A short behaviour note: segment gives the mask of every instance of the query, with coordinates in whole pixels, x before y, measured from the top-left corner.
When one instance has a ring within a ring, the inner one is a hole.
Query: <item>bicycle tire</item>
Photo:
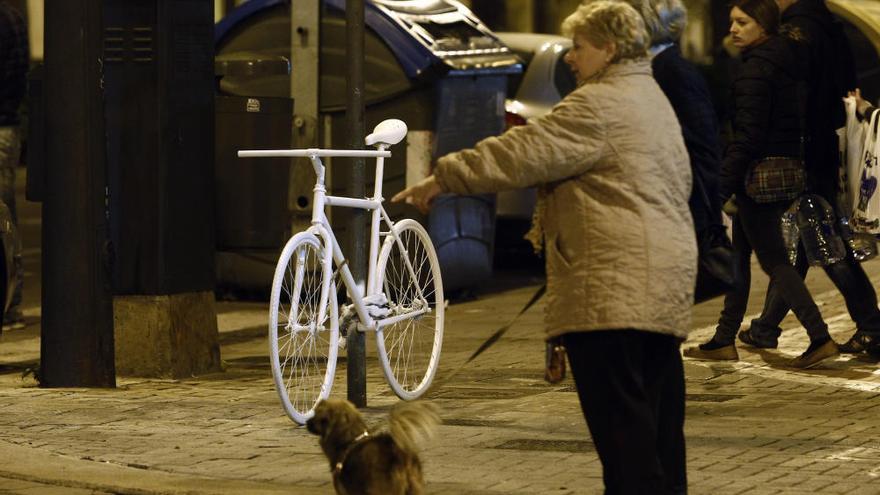
[[[417,399],[429,388],[438,367],[442,343],[445,305],[439,261],[427,231],[417,221],[406,219],[394,225],[393,230],[404,246],[404,251],[391,235],[386,236],[378,261],[379,286],[387,297],[392,317],[427,305],[429,311],[419,316],[382,327],[377,330],[377,348],[382,369],[389,384],[397,396],[405,400]],[[415,273],[415,279],[409,272],[403,260],[404,253],[408,257]],[[424,296],[424,301],[419,301],[419,288]]]
[[[283,408],[289,417],[295,422],[302,425],[313,415],[315,407],[319,401],[328,397],[334,380],[339,345],[338,310],[335,290],[330,290],[326,299],[325,318],[317,322],[322,289],[327,278],[332,277],[332,270],[323,261],[325,257],[324,246],[316,236],[307,232],[301,232],[292,237],[283,249],[276,266],[270,299],[269,330],[269,346],[273,380]]]

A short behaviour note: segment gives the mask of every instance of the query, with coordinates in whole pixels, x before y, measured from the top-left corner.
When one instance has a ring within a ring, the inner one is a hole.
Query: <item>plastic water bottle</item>
[[[832,207],[820,196],[813,194],[807,194],[800,199],[797,212],[797,224],[800,231],[800,236],[810,265],[817,266],[826,266],[840,261],[845,258],[846,252],[843,239],[838,234],[835,228],[836,220]]]
[[[797,221],[798,202],[796,200],[792,205],[781,217],[781,231],[790,264],[795,265],[797,261],[798,253],[798,244],[800,240],[799,229]]]
[[[872,234],[857,233],[853,232],[850,226],[848,217],[845,215],[839,215],[838,220],[838,225],[842,239],[846,244],[856,261],[861,262],[874,258],[877,254],[877,243],[875,238]]]
[[[867,261],[877,256],[878,250],[877,242],[875,236],[871,234],[861,233],[855,233],[853,237],[852,251],[855,259],[860,262]]]

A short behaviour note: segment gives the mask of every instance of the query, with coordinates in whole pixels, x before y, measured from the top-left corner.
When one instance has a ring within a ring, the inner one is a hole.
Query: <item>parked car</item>
[[[525,125],[529,120],[536,118],[549,112],[553,106],[576,87],[576,80],[568,65],[562,60],[571,46],[571,40],[560,36],[544,34],[505,32],[496,32],[498,38],[523,60],[525,70],[520,74],[513,75],[508,78],[508,92],[505,104],[507,126]],[[535,190],[531,188],[526,190],[500,193],[497,196],[496,213],[499,222],[530,220],[535,203]]]
[[[497,32],[498,38],[523,61],[524,69],[522,73],[509,76],[507,96],[505,103],[507,128],[526,124],[531,120],[549,112],[553,106],[576,87],[576,79],[563,58],[571,46],[571,40],[555,35],[506,32]],[[530,226],[536,195],[534,188],[505,192],[497,194],[496,211],[495,266],[513,268],[522,266],[523,260],[531,260],[537,267],[541,262],[533,255],[532,246],[522,238]]]

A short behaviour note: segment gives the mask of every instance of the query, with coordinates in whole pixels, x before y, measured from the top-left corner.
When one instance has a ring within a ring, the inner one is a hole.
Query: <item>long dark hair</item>
[[[764,30],[769,35],[774,35],[779,33],[780,29],[780,20],[781,14],[775,0],[734,0],[730,2],[730,8],[737,7],[747,15],[755,20]]]

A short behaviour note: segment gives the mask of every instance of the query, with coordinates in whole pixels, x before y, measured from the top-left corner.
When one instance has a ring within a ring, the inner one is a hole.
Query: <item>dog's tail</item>
[[[437,426],[441,421],[436,406],[430,403],[419,401],[421,402],[400,402],[392,408],[389,417],[389,427],[391,436],[397,445],[404,450],[417,453],[419,444],[431,438],[435,432]]]

